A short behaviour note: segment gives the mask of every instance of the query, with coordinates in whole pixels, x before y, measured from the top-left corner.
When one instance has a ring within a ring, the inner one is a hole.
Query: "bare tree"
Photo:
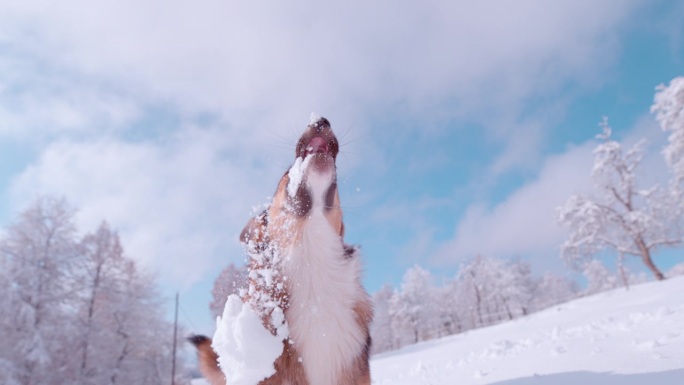
[[[620,143],[610,139],[611,131],[605,118],[601,125],[605,133],[597,137],[602,141],[594,151],[595,159],[592,175],[596,196],[592,197],[577,194],[570,197],[564,206],[558,208],[558,221],[570,230],[569,238],[561,246],[562,257],[576,267],[582,268],[586,257],[591,257],[601,250],[612,249],[619,253],[638,256],[658,280],[663,280],[664,276],[654,263],[652,257],[653,251],[659,247],[678,245],[682,240],[678,224],[679,219],[676,200],[672,196],[656,185],[646,189],[640,188],[637,182],[637,171],[643,157],[643,139],[625,152]]]

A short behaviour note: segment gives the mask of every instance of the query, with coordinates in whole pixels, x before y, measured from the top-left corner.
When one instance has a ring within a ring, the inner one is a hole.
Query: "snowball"
[[[233,385],[254,385],[275,373],[274,362],[281,354],[283,350],[283,340],[288,337],[287,327],[284,323],[284,315],[279,308],[274,309],[272,316],[274,325],[279,326],[275,336],[263,325],[261,319],[248,304],[244,304],[237,295],[230,295],[227,300],[222,317],[217,317],[217,326],[212,346],[219,356],[219,365],[227,379],[227,383]]]

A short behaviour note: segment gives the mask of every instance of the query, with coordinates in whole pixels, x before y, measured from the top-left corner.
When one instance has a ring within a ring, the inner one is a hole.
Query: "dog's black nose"
[[[330,127],[330,123],[329,122],[326,118],[322,117],[321,116],[313,125],[313,126],[316,130],[318,132],[322,131],[325,127]]]

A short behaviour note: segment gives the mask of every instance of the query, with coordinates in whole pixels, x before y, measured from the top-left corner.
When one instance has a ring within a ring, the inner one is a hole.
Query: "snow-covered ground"
[[[563,385],[568,384],[634,385],[639,384],[684,385],[684,277],[676,277],[663,282],[653,282],[632,287],[629,291],[619,289],[572,301],[514,321],[453,336],[406,347],[400,350],[375,356],[372,360],[371,368],[374,385],[505,384]]]
[[[684,276],[661,282],[653,282],[632,287],[629,291],[619,289],[572,301],[514,321],[404,348],[374,357],[372,363],[373,384],[411,385],[464,384],[603,384],[684,384]]]

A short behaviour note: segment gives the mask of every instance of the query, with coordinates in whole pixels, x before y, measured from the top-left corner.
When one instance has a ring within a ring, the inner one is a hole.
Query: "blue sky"
[[[255,207],[266,202],[279,177],[292,161],[294,144],[312,111],[328,118],[343,143],[338,163],[348,242],[362,244],[366,261],[366,285],[371,292],[385,283],[398,284],[405,269],[418,262],[439,277],[453,276],[460,262],[477,254],[530,259],[536,271],[564,271],[557,252],[565,234],[554,222],[554,209],[573,193],[588,189],[593,139],[603,114],[609,117],[617,138],[629,141],[644,136],[651,141],[648,178],[661,182],[665,177],[658,151],[665,138],[648,112],[656,86],[684,73],[684,3],[673,1],[626,0],[617,2],[527,0],[511,2],[420,1],[351,1],[331,6],[312,2],[164,1],[65,1],[58,3],[37,0],[0,3],[0,223],[5,225],[39,194],[64,195],[78,210],[78,228],[89,231],[104,218],[120,231],[127,253],[157,275],[169,300],[177,289],[181,293],[183,322],[194,332],[213,333],[207,305],[213,280],[226,264],[244,261],[237,237]],[[678,262],[677,253],[664,253],[655,259],[666,267]]]

